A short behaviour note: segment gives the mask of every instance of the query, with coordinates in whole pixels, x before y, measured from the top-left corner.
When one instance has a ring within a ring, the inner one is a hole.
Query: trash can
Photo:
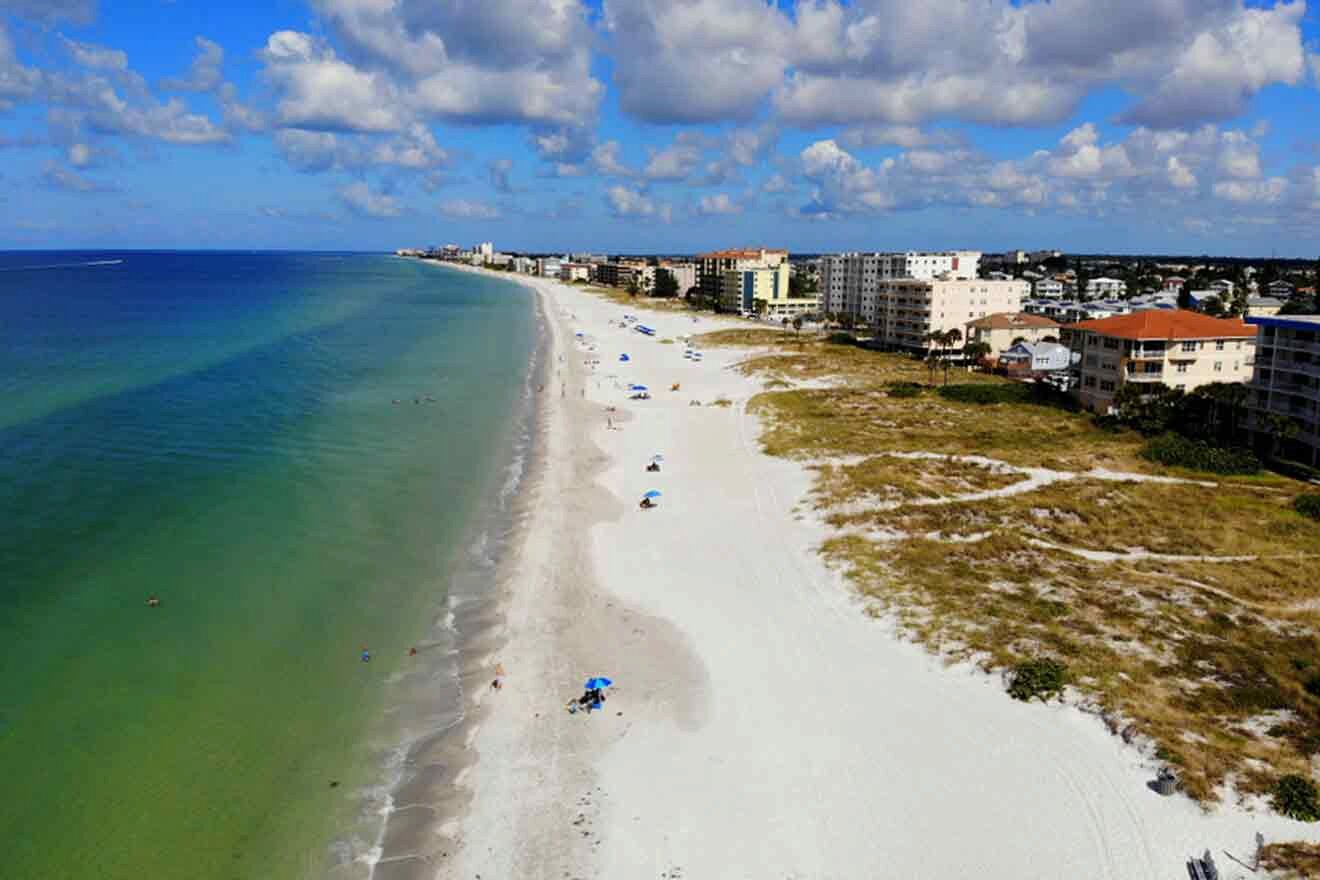
[[[1178,784],[1177,777],[1171,772],[1166,769],[1161,771],[1155,782],[1155,789],[1157,793],[1163,796],[1170,796],[1176,793]]]

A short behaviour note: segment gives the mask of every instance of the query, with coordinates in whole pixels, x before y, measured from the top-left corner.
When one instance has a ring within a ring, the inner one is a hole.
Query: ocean
[[[408,777],[408,744],[456,722],[459,698],[453,608],[456,591],[478,597],[493,569],[532,436],[538,325],[530,291],[512,283],[386,256],[341,254],[0,253],[0,791],[0,874],[8,878],[274,878],[367,876],[394,786]]]

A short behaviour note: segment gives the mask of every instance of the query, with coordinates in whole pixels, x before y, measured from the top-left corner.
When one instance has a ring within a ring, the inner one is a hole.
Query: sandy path
[[[1316,838],[1308,826],[1227,809],[1208,817],[1182,798],[1161,799],[1145,787],[1154,770],[1093,718],[1069,707],[1014,704],[995,680],[966,670],[951,670],[864,615],[845,584],[823,566],[814,550],[826,533],[816,518],[792,513],[806,498],[812,476],[802,465],[761,455],[756,422],[744,409],[757,384],[730,369],[737,356],[710,350],[700,365],[658,339],[711,328],[682,315],[646,315],[656,339],[610,325],[625,310],[570,288],[542,282],[566,362],[565,397],[551,408],[549,460],[508,611],[505,691],[487,696],[489,715],[473,739],[480,758],[464,783],[472,789],[472,807],[456,828],[457,852],[441,876],[500,878],[748,878],[1089,877],[1137,880],[1185,877],[1184,860],[1208,847],[1249,860],[1257,830],[1271,839]],[[620,683],[602,714],[570,717],[560,707],[589,674],[608,674]],[[599,372],[649,385],[655,399],[637,403],[580,364],[599,357]],[[659,510],[638,511],[635,501],[650,487],[664,492]],[[585,332],[598,349],[590,355],[572,345],[574,331]],[[661,475],[642,469],[654,452],[667,456]],[[606,430],[604,405],[618,406],[619,430]],[[734,407],[688,406],[721,396],[734,400]]]

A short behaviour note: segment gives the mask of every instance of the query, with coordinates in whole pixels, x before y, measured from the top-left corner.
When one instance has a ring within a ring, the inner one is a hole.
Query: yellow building
[[[726,270],[721,277],[721,309],[746,315],[761,314],[773,319],[791,318],[796,316],[815,312],[819,303],[815,296],[794,298],[790,296],[790,265],[785,262],[771,268],[754,268]]]

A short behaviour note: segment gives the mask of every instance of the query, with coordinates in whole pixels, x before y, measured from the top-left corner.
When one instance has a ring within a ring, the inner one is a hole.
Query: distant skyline
[[[1320,254],[1320,4],[1235,0],[852,0],[481,0],[284,0],[206,4],[175,0],[0,0],[0,248],[237,248],[374,250],[491,240],[504,249],[680,252],[757,243],[803,251],[922,248],[1033,249],[1317,258]]]

